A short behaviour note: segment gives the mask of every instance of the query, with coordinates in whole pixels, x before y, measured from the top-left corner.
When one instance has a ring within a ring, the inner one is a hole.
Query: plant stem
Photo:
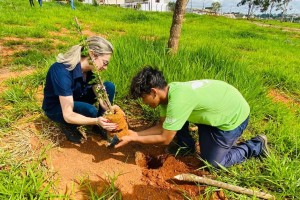
[[[86,49],[88,49],[88,53],[87,55],[90,59],[94,68],[93,72],[95,76],[94,77],[96,80],[96,85],[94,91],[99,102],[100,98],[102,100],[110,113],[112,111],[112,107],[110,102],[102,80],[99,71],[97,71],[97,66],[94,61],[91,57],[89,53],[88,45],[87,45],[86,41],[82,32],[82,29],[78,21],[77,17],[74,18],[74,19],[76,23],[76,27],[78,31],[81,36],[81,41]]]

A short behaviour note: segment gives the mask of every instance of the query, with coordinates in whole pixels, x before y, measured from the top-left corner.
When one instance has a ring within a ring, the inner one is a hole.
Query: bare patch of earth
[[[66,37],[69,37],[70,35],[70,31],[65,28],[62,28],[58,31],[52,31],[48,33],[52,36]]]
[[[253,24],[263,27],[268,27],[280,29],[284,31],[291,32],[295,32],[300,33],[300,28],[285,27],[274,25],[267,24],[258,22],[252,22]]]
[[[268,96],[272,98],[274,102],[280,102],[289,106],[292,105],[296,105],[300,107],[300,105],[299,101],[296,101],[296,99],[289,96],[283,92],[279,90],[273,89],[269,91]]]
[[[22,71],[11,71],[7,68],[1,68],[0,71],[0,91],[2,92],[7,89],[7,86],[4,84],[5,80],[12,78],[19,78],[33,73],[34,71],[35,73],[35,69],[30,69],[30,68],[26,70]]]
[[[5,38],[0,38],[0,62],[5,68],[5,66],[9,66],[9,63],[11,63],[13,59],[13,55],[20,52],[23,52],[30,49],[30,48],[26,42],[41,42],[41,43],[46,39],[44,38],[27,38],[7,37],[3,37]],[[63,43],[62,42],[56,39],[50,38],[51,44],[55,47],[59,44]],[[17,44],[9,45],[9,46],[5,44],[7,42],[14,42]]]
[[[60,181],[56,189],[61,193],[68,194],[75,199],[87,199],[89,195],[86,188],[82,187],[82,181],[90,183],[96,191],[100,193],[109,181],[109,177],[117,177],[115,184],[122,194],[124,200],[139,199],[184,199],[183,194],[193,198],[204,194],[205,186],[198,186],[193,183],[180,182],[173,180],[173,176],[183,173],[193,173],[201,176],[209,173],[197,170],[201,165],[200,161],[194,156],[184,157],[175,157],[170,155],[166,155],[164,146],[132,144],[119,149],[110,149],[106,147],[107,142],[99,136],[93,135],[88,135],[86,142],[82,144],[73,144],[65,140],[61,141],[58,146],[51,149],[46,163],[49,168],[57,173],[56,178]],[[156,163],[151,164],[149,159],[157,159]],[[217,195],[218,198],[213,199],[222,199]]]

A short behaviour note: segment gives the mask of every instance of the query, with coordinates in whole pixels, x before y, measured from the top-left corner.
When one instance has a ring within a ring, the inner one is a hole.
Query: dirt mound
[[[103,187],[103,180],[107,180],[107,176],[117,176],[116,185],[122,193],[123,199],[183,199],[183,192],[190,196],[196,196],[204,192],[204,187],[196,185],[192,183],[179,183],[173,180],[172,177],[179,174],[188,172],[200,175],[208,173],[204,171],[195,171],[199,165],[199,159],[191,157],[185,157],[180,160],[172,156],[164,154],[164,147],[160,146],[132,144],[119,150],[106,148],[106,141],[97,136],[88,136],[87,140],[84,144],[76,145],[64,140],[58,148],[53,148],[47,161],[49,167],[53,170],[57,172],[57,177],[59,181],[58,189],[60,193],[69,193],[72,187],[75,192],[70,195],[77,199],[85,199],[86,195],[79,183],[82,178],[99,188]]]

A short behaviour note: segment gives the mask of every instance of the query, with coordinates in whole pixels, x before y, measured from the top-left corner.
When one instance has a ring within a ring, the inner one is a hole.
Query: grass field
[[[227,81],[239,89],[251,106],[251,123],[242,138],[247,139],[257,134],[266,134],[270,140],[271,156],[261,161],[253,159],[225,170],[209,169],[220,181],[255,189],[261,189],[274,195],[279,199],[298,199],[300,195],[300,153],[299,149],[300,133],[300,25],[296,24],[238,20],[214,16],[203,16],[186,14],[180,42],[180,50],[176,56],[168,56],[166,47],[173,13],[163,13],[145,12],[109,6],[97,6],[76,4],[76,10],[71,10],[70,5],[63,5],[53,2],[44,2],[43,7],[36,6],[31,8],[28,1],[15,0],[17,1],[0,0],[0,42],[1,52],[0,69],[1,73],[0,118],[0,199],[35,199],[66,198],[61,194],[56,194],[53,189],[55,180],[51,178],[51,174],[41,161],[47,149],[41,155],[35,156],[23,151],[25,144],[17,144],[7,145],[11,138],[20,137],[16,132],[18,120],[29,116],[42,115],[41,105],[35,95],[45,82],[46,71],[54,61],[57,54],[78,43],[80,38],[74,25],[74,16],[78,18],[87,35],[101,35],[111,41],[116,49],[108,70],[102,76],[117,85],[117,101],[121,106],[127,94],[131,78],[140,69],[146,65],[156,66],[163,71],[168,81],[182,81],[209,78]],[[30,70],[34,72],[22,78],[4,77],[8,71],[18,72]],[[226,191],[226,196],[230,199],[248,199],[249,197]],[[155,118],[158,114],[148,110],[147,118]],[[266,27],[258,25],[263,23],[271,25]],[[44,130],[39,137],[46,137]]]

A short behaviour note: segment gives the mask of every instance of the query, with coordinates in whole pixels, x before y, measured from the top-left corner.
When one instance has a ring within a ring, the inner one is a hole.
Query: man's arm
[[[173,139],[176,134],[177,131],[162,129],[162,130],[161,134],[151,135],[139,135],[139,133],[134,132],[129,136],[125,136],[119,139],[122,140],[114,147],[117,148],[118,148],[127,144],[130,142],[137,142],[147,144],[157,144],[168,145]],[[145,130],[148,131],[149,129]]]
[[[148,129],[138,132],[137,131],[137,135],[141,136],[152,135],[158,135],[162,133],[163,131],[163,130],[162,126],[165,119],[165,117],[161,117],[159,123],[152,127]]]
[[[147,144],[158,144],[167,145],[172,141],[175,136],[177,131],[174,131],[163,129],[162,133],[158,135],[154,135],[138,136],[133,137],[131,141],[136,142]]]

